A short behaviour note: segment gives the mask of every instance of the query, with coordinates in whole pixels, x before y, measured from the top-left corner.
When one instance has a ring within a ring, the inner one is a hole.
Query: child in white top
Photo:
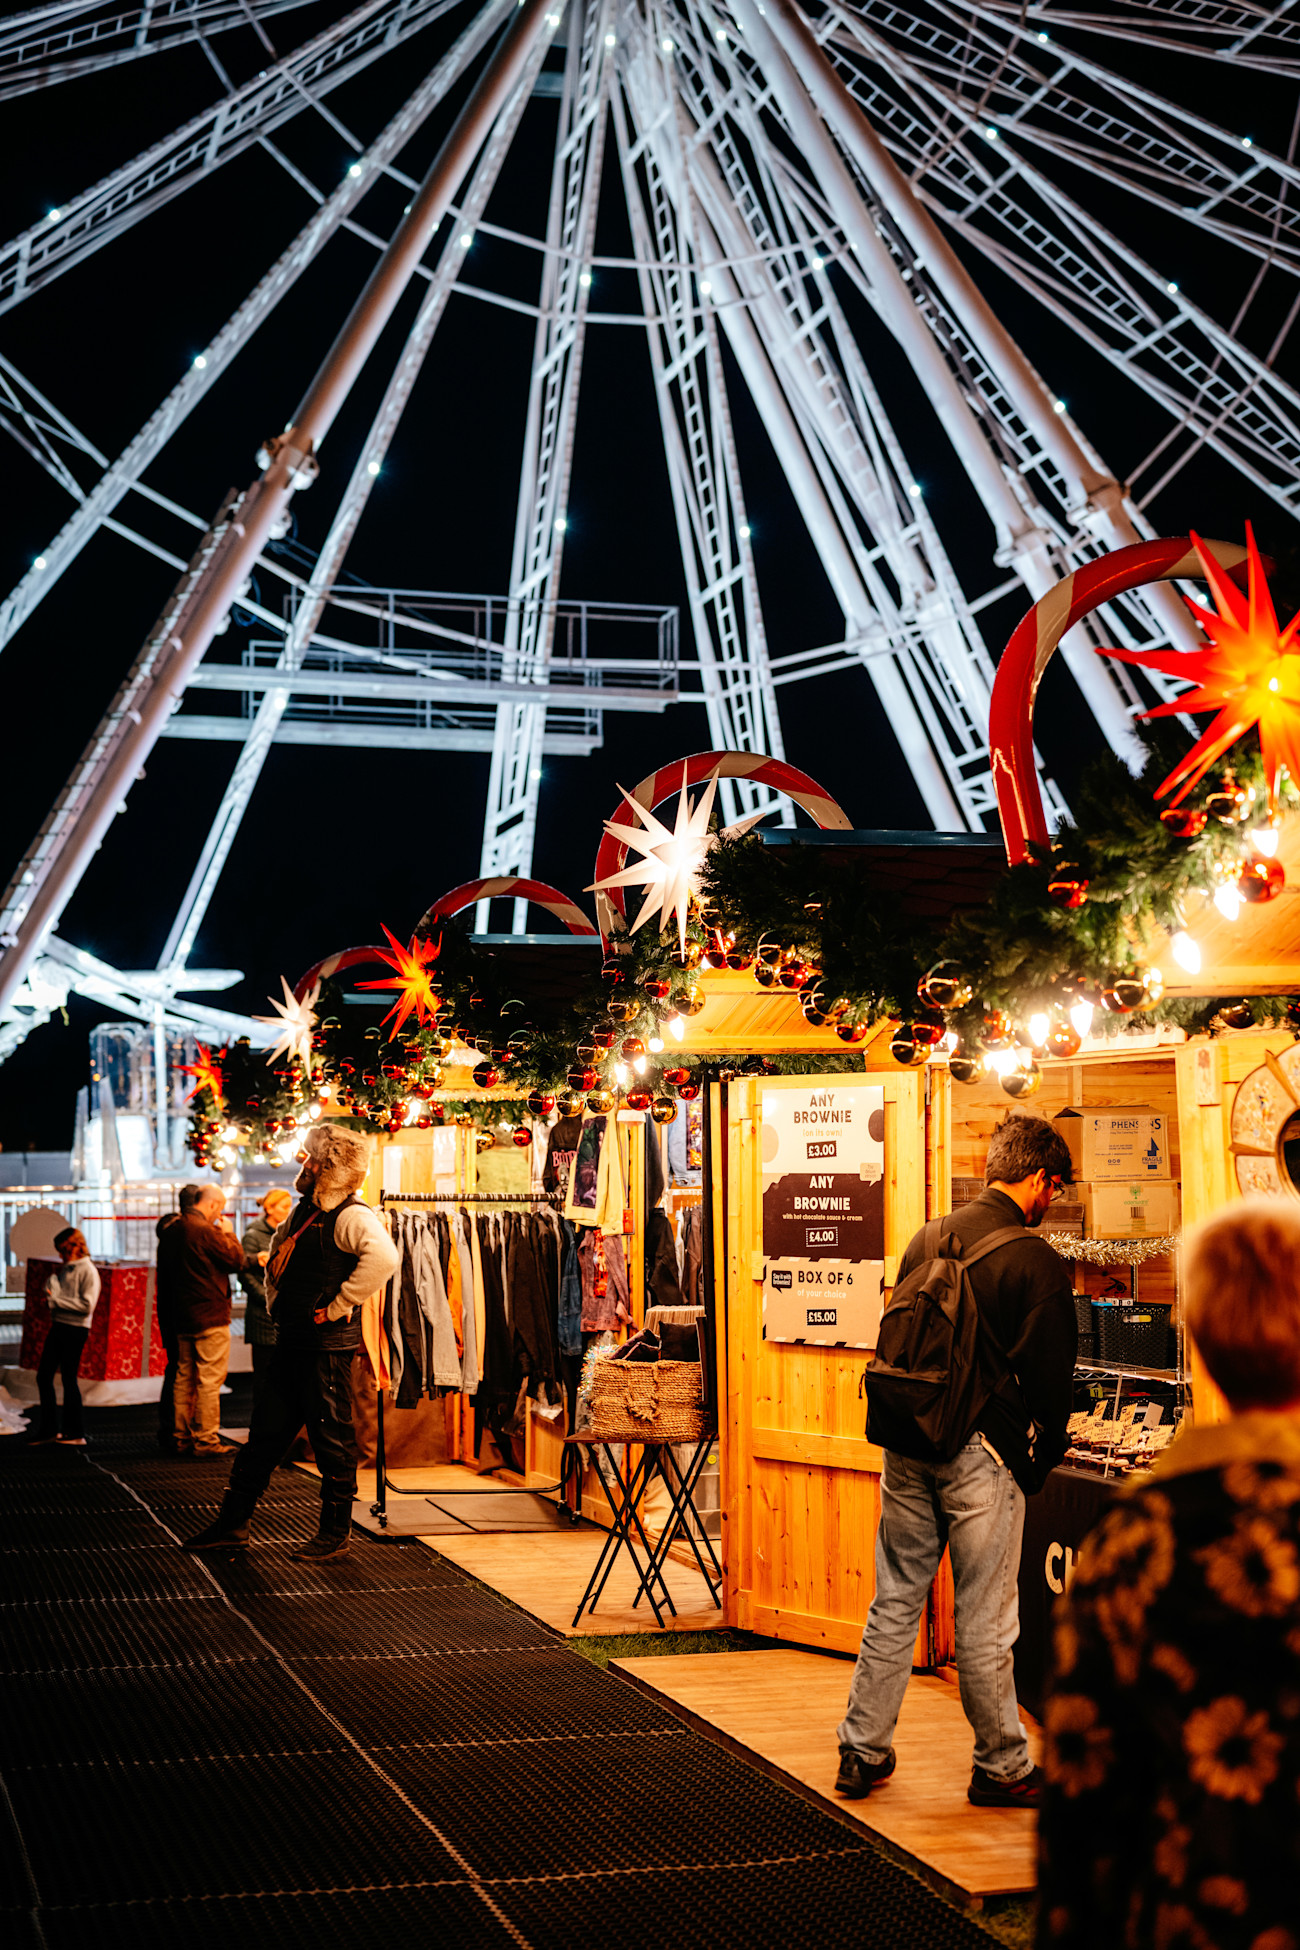
[[[42,1417],[33,1442],[85,1446],[78,1372],[101,1287],[100,1275],[89,1255],[86,1241],[78,1229],[69,1227],[57,1234],[54,1243],[62,1264],[47,1280],[46,1297],[52,1320],[37,1372]],[[59,1434],[54,1379],[57,1370],[63,1381],[63,1431]]]

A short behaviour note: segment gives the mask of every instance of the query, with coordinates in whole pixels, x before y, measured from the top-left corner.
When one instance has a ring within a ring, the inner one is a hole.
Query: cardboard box
[[[1087,1236],[1101,1238],[1138,1238],[1164,1235],[1177,1232],[1180,1221],[1179,1187],[1168,1179],[1137,1179],[1080,1183],[1076,1188],[1082,1198]]]
[[[167,1361],[154,1309],[154,1268],[149,1264],[97,1261],[101,1276],[101,1287],[79,1373],[84,1380],[134,1379],[163,1373]],[[56,1259],[28,1258],[25,1303],[19,1367],[33,1371],[38,1365],[51,1322],[44,1292],[49,1276],[61,1263]]]
[[[1170,1178],[1167,1118],[1146,1106],[1136,1105],[1093,1110],[1063,1109],[1052,1122],[1069,1148],[1076,1180],[1096,1181],[1145,1179],[1158,1180]]]

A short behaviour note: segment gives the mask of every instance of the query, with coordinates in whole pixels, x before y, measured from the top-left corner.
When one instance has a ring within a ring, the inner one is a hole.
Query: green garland
[[[822,1006],[846,1030],[887,1018],[909,1023],[920,1013],[918,982],[936,963],[951,962],[971,989],[970,1001],[945,1017],[963,1045],[976,1050],[990,1011],[1004,1011],[1022,1024],[1034,1010],[1061,1011],[1084,995],[1099,996],[1118,976],[1142,973],[1160,934],[1181,926],[1188,896],[1213,886],[1241,860],[1241,826],[1212,817],[1187,840],[1162,821],[1152,795],[1177,755],[1174,737],[1163,728],[1147,736],[1147,762],[1139,778],[1110,754],[1087,768],[1076,796],[1076,815],[1036,857],[999,875],[985,901],[938,924],[910,919],[878,896],[869,859],[829,858],[815,848],[770,849],[756,833],[714,844],[701,878],[703,914],[692,911],[687,955],[698,964],[721,960],[724,947],[743,960],[780,954],[804,960]],[[442,924],[434,981],[444,1004],[437,1025],[408,1024],[399,1040],[345,1005],[337,983],[322,984],[310,1072],[297,1060],[272,1066],[243,1039],[222,1054],[223,1104],[202,1092],[194,1104],[190,1141],[198,1164],[213,1163],[228,1123],[246,1134],[245,1154],[272,1159],[306,1122],[325,1082],[354,1129],[400,1128],[415,1108],[421,1124],[470,1119],[483,1128],[529,1120],[528,1091],[563,1095],[577,1069],[596,1071],[596,1087],[612,1087],[622,1041],[635,1036],[647,1047],[646,1069],[636,1086],[656,1096],[671,1091],[663,1072],[819,1074],[862,1070],[861,1051],[793,1053],[759,1058],[747,1052],[680,1053],[667,1024],[688,1003],[696,972],[680,960],[676,931],[618,933],[606,961],[547,1013],[516,992],[503,961],[469,937],[469,916]],[[1164,1022],[1193,1033],[1252,1022],[1300,1024],[1295,998],[1273,995],[1229,1004],[1217,997],[1162,998],[1133,1015],[1097,1010],[1092,1031],[1109,1035]],[[451,1102],[435,1097],[454,1028],[519,1096]],[[1248,743],[1234,752],[1231,776],[1256,794],[1253,811],[1262,817],[1264,794],[1258,747]],[[1219,767],[1186,802],[1198,810],[1229,781],[1229,768]],[[1087,884],[1081,905],[1061,905],[1048,890],[1064,878]],[[613,1048],[580,1062],[576,1053],[597,1030],[614,1034]],[[1300,804],[1288,783],[1284,804]]]

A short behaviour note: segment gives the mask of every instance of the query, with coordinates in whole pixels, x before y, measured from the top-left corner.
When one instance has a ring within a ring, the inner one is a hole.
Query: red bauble
[[[555,1108],[556,1100],[554,1093],[535,1087],[529,1094],[527,1100],[527,1108],[530,1114],[535,1117],[549,1116]]]
[[[1049,1031],[1044,1044],[1045,1053],[1049,1056],[1058,1059],[1067,1059],[1072,1057],[1080,1050],[1081,1038],[1070,1022],[1057,1022]]]
[[[1047,887],[1048,898],[1056,905],[1067,910],[1077,909],[1087,901],[1089,882],[1074,865],[1062,865],[1055,869]]]
[[[473,1080],[476,1086],[482,1089],[489,1089],[495,1086],[499,1081],[500,1073],[497,1067],[490,1060],[485,1060],[476,1065],[473,1071]]]
[[[624,972],[620,965],[614,961],[607,961],[602,965],[601,976],[602,980],[607,986],[612,987],[622,985],[626,979]]]
[[[430,1129],[434,1121],[429,1115],[425,1114],[417,1118],[416,1123],[416,1128],[423,1129]]]
[[[630,1063],[646,1056],[646,1045],[641,1037],[633,1035],[623,1039],[620,1048],[621,1057]]]
[[[734,949],[727,953],[725,959],[727,968],[735,972],[742,972],[750,966],[752,961],[752,956],[738,949]]]
[[[645,994],[654,1000],[663,1000],[668,996],[670,988],[669,981],[656,976],[648,976],[643,979],[641,986]]]
[[[521,1149],[531,1146],[532,1140],[532,1133],[530,1127],[521,1124],[512,1131],[512,1142],[514,1146]]]
[[[692,1075],[690,1067],[678,1067],[665,1069],[663,1073],[663,1080],[668,1084],[678,1088],[690,1082]]]
[[[776,985],[778,977],[778,969],[768,964],[756,963],[754,970],[754,976],[760,987],[769,988]]]
[[[698,1098],[700,1091],[700,1085],[696,1082],[688,1082],[677,1086],[677,1096],[684,1101],[691,1102]]]
[[[866,1040],[869,1033],[869,1026],[866,1022],[838,1023],[835,1031],[839,1038],[849,1044],[858,1044]]]
[[[910,1026],[914,1040],[917,1044],[927,1049],[935,1047],[947,1032],[947,1026],[942,1016],[937,1013],[919,1014],[913,1018]]]
[[[1014,1039],[1014,1027],[1010,1014],[995,1008],[984,1016],[980,1040],[986,1049],[997,1050],[1009,1047]]]
[[[600,1052],[607,1053],[611,1050],[616,1039],[616,1032],[608,1029],[598,1028],[590,1030],[587,1038]]]
[[[1272,900],[1278,896],[1286,884],[1285,871],[1281,860],[1251,853],[1242,864],[1237,888],[1243,899],[1253,904],[1261,904]]]
[[[593,1068],[578,1066],[567,1071],[567,1082],[571,1090],[585,1092],[594,1090],[597,1080],[597,1073]]]
[[[630,1110],[641,1112],[650,1109],[653,1101],[652,1093],[643,1087],[630,1090],[626,1096],[626,1104]]]
[[[782,964],[778,972],[778,980],[781,986],[789,990],[800,990],[808,980],[809,972],[806,964],[798,959]]]

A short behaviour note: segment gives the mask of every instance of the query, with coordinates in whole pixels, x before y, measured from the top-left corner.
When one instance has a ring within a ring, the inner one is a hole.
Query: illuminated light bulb
[[[61,211],[56,208],[52,208],[47,211],[47,221],[52,222],[57,221],[61,215]]]
[[[459,239],[459,247],[463,250],[467,250],[471,247],[473,240],[472,233],[466,232],[461,235]]]
[[[984,1058],[984,1065],[986,1070],[1003,1077],[1019,1066],[1019,1054],[1012,1050],[999,1050],[988,1052]]]
[[[615,34],[611,32],[606,34],[605,39],[605,46],[612,49],[616,44],[616,38]]]
[[[368,464],[367,471],[372,478],[378,476],[381,470],[380,462],[371,460]]]
[[[909,493],[912,498],[920,498],[922,494],[922,489],[919,483],[912,482],[909,487]]]
[[[675,1015],[668,1020],[667,1026],[672,1036],[679,1041],[683,1039],[685,1031],[685,1021],[681,1015]]]
[[[239,1134],[236,1126],[230,1125],[223,1131],[222,1135],[223,1143],[229,1145],[235,1142]]]
[[[323,1105],[320,1103],[315,1103],[310,1106],[308,1114],[313,1120],[319,1119],[323,1113]]]
[[[1033,1046],[1038,1047],[1044,1043],[1050,1028],[1050,1019],[1046,1013],[1037,1012],[1029,1017],[1027,1025],[1028,1032]]]
[[[1069,1018],[1080,1038],[1086,1038],[1090,1031],[1094,1013],[1093,1003],[1083,1000],[1074,1005],[1069,1012]]]
[[[661,1036],[656,1035],[648,1038],[647,1045],[650,1052],[657,1054],[663,1050],[664,1046],[664,1042]]]
[[[43,571],[47,566],[47,559],[43,556],[38,556],[34,561],[33,566],[36,571]]]
[[[1266,857],[1275,857],[1278,850],[1280,834],[1276,824],[1269,824],[1248,830],[1247,839],[1256,852]]]
[[[592,285],[592,279],[591,274],[587,272],[580,273],[579,282],[581,287],[588,288]]]
[[[674,42],[669,38],[664,38],[661,44],[662,48],[665,53],[670,53],[674,51]]]
[[[1171,937],[1170,948],[1173,957],[1180,967],[1190,974],[1199,973],[1202,963],[1202,957],[1199,945],[1185,930],[1179,930]]]
[[[629,1072],[627,1066],[620,1062],[614,1064],[614,1073],[617,1081],[620,1086],[625,1086],[629,1077]]]
[[[1059,415],[1064,414],[1067,410],[1067,405],[1065,401],[1061,399],[1057,399],[1054,403],[1054,412]]]
[[[821,271],[824,267],[824,260],[819,256],[814,256],[811,260],[811,268],[815,271]]]
[[[727,35],[724,29],[720,28],[716,30],[716,39],[721,44],[725,44],[727,40]]]
[[[954,1031],[949,1029],[941,1039],[937,1047],[937,1054],[950,1055],[958,1046],[959,1039]]]
[[[1216,890],[1213,897],[1213,902],[1217,910],[1229,921],[1235,921],[1238,917],[1243,902],[1236,883],[1224,882]]]
[[[195,369],[202,370],[206,368],[207,364],[206,355],[200,354],[193,359],[193,365]]]
[[[555,532],[560,533],[564,533],[567,528],[567,521],[564,515],[556,518],[553,524]]]
[[[741,538],[746,540],[750,539],[752,531],[748,523],[741,524],[738,532]]]
[[[296,1138],[291,1138],[278,1145],[279,1156],[286,1162],[290,1162],[295,1158],[299,1147]]]
[[[639,1076],[645,1076],[647,1068],[647,1058],[643,1057],[637,1057],[633,1063],[633,1068]]]
[[[702,295],[706,296],[711,295],[713,287],[711,281],[707,280],[701,280],[699,289]]]

